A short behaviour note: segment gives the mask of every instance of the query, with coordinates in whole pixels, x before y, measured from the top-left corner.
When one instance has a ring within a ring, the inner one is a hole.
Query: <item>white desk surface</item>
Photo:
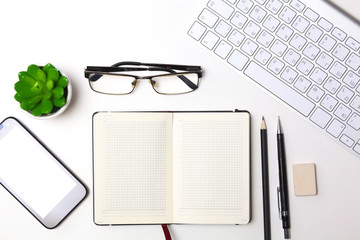
[[[285,138],[289,186],[292,239],[360,239],[359,221],[360,217],[360,158],[349,153],[275,98],[250,81],[244,79],[235,71],[196,43],[185,33],[208,0],[125,0],[121,1],[65,0],[56,2],[50,1],[14,1],[3,1],[0,10],[0,66],[1,71],[0,100],[0,119],[10,116],[15,116],[36,133],[63,162],[84,181],[89,189],[89,197],[55,230],[47,230],[41,225],[4,189],[0,186],[0,239],[108,239],[164,239],[161,227],[157,225],[99,227],[93,223],[92,178],[92,115],[95,111],[108,110],[118,111],[142,110],[232,110],[236,108],[249,110],[252,115],[252,150],[251,175],[252,219],[249,224],[239,226],[173,225],[169,228],[174,240],[187,239],[263,239],[263,217],[259,129],[262,116],[265,116],[268,125],[271,216],[272,239],[283,239],[283,231],[278,217],[276,189],[278,185],[278,175],[275,134],[277,117],[281,117]],[[148,83],[143,81],[131,95],[121,96],[110,96],[98,94],[91,90],[83,72],[85,66],[92,65],[108,66],[116,62],[128,60],[159,63],[170,63],[200,65],[205,69],[199,90],[186,95],[166,96],[156,94]],[[13,88],[18,72],[24,70],[32,63],[49,63],[63,70],[72,82],[74,92],[70,107],[59,117],[47,120],[36,120],[23,113],[13,96],[15,92]],[[293,193],[292,164],[312,162],[316,164],[318,195],[297,198]],[[359,39],[359,28],[338,19],[340,24]],[[326,9],[329,15],[333,15],[332,9]]]

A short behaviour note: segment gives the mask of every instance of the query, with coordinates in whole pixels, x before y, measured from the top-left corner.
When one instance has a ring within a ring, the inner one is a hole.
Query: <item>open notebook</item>
[[[93,157],[94,191],[94,222],[99,225],[124,224],[196,223],[201,224],[244,224],[250,221],[250,117],[249,112],[99,112],[93,115]]]

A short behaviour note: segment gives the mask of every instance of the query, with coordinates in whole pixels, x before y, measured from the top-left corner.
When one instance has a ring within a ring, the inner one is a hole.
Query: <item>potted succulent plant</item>
[[[68,78],[57,69],[50,63],[42,67],[34,64],[28,66],[27,71],[21,71],[18,75],[19,79],[14,86],[16,93],[14,97],[20,104],[21,108],[26,111],[37,117],[47,117],[59,114],[65,110],[71,98],[71,86]]]

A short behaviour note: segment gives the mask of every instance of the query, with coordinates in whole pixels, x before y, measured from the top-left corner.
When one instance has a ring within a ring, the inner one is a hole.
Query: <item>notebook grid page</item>
[[[107,120],[104,124],[105,128],[104,161],[103,186],[105,206],[105,211],[126,214],[137,215],[136,211],[152,211],[150,212],[158,211],[159,215],[165,213],[166,205],[166,122],[153,122],[119,121]]]
[[[213,117],[212,120],[204,120],[200,115],[197,119],[181,119],[174,123],[174,129],[177,128],[174,132],[174,167],[175,171],[174,180],[176,187],[175,199],[176,203],[174,207],[178,208],[179,214],[183,216],[187,215],[200,216],[233,216],[246,215],[248,211],[248,201],[247,197],[249,173],[248,164],[242,159],[247,159],[246,155],[248,152],[248,144],[244,144],[249,140],[248,135],[244,133],[238,118],[219,118]]]

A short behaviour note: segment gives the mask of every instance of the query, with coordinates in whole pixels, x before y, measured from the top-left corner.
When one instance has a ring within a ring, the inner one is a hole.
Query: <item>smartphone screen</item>
[[[59,224],[68,214],[86,195],[86,189],[57,159],[51,152],[14,118],[8,118],[0,124],[0,183],[47,228],[53,228]]]

